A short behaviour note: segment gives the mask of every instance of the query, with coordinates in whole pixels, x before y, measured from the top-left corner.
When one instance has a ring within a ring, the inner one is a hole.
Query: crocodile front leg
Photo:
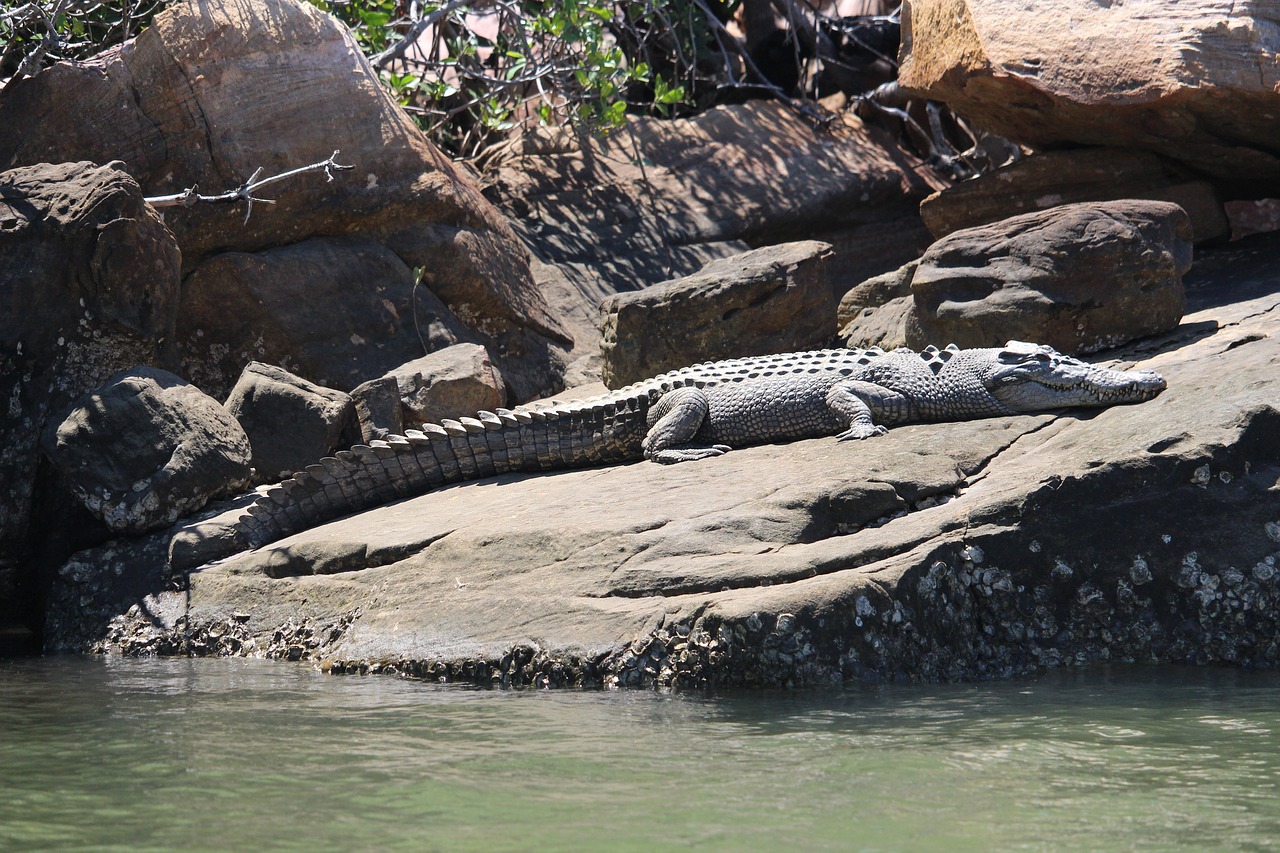
[[[709,409],[707,397],[700,388],[686,387],[667,392],[650,411],[651,425],[642,443],[645,458],[661,463],[671,464],[721,455],[731,449],[725,445],[697,445],[690,443],[707,417]]]
[[[872,409],[880,413],[905,413],[908,402],[906,397],[890,389],[870,382],[855,380],[848,380],[834,384],[827,393],[826,401],[831,410],[849,423],[849,428],[836,436],[838,440],[864,439],[888,433],[887,427],[874,423]]]

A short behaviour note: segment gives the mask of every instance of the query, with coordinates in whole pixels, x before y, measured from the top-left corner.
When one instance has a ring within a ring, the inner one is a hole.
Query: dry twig
[[[328,159],[261,179],[262,166],[255,170],[251,177],[238,188],[215,195],[201,195],[198,191],[198,186],[192,186],[180,193],[143,199],[154,207],[190,207],[198,203],[233,203],[244,200],[248,203],[244,222],[248,222],[254,202],[274,204],[277,200],[254,197],[253,193],[262,187],[307,172],[324,170],[328,181],[333,181],[333,171],[350,171],[356,166],[338,164],[335,159],[340,152],[336,149]]]

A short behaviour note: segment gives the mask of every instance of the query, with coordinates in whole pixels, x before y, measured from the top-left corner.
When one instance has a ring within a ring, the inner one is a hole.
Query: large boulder
[[[428,288],[415,287],[413,271],[385,246],[368,238],[316,238],[261,252],[226,252],[210,258],[184,279],[174,351],[183,373],[213,396],[225,397],[247,363],[255,361],[277,364],[313,383],[347,390],[423,353],[477,338]]]
[[[1280,187],[1280,143],[1271,117],[1280,109],[1280,66],[1273,29],[1280,3],[1270,0],[1243,4],[1222,0],[1187,3],[1132,3],[1061,0],[1014,4],[998,0],[913,0],[904,6],[900,83],[909,90],[946,103],[981,128],[1032,146],[1073,143],[1141,148],[1156,151],[1212,177],[1231,191],[1253,198],[1275,194]]]
[[[619,294],[602,301],[601,310],[603,376],[606,386],[617,387],[690,364],[727,357],[767,354],[815,348],[828,343],[835,334],[835,300],[827,274],[831,246],[815,240],[766,247],[709,263],[696,274],[641,291]]]
[[[423,283],[498,344],[516,385],[528,394],[558,386],[558,368],[549,346],[570,341],[530,276],[527,253],[505,220],[463,172],[433,147],[380,83],[350,33],[330,16],[299,0],[190,0],[170,6],[135,40],[84,63],[63,62],[8,87],[0,111],[0,168],[49,160],[121,160],[150,196],[175,193],[196,185],[206,192],[237,187],[260,166],[269,175],[325,159],[340,149],[339,160],[357,167],[329,182],[322,172],[303,174],[269,192],[276,205],[257,204],[247,225],[240,206],[198,205],[168,209],[166,218],[183,251],[184,273],[202,268],[201,290],[237,293],[237,264],[207,270],[208,259],[226,251],[252,253],[313,238],[357,236],[380,243],[407,268],[423,268]],[[185,326],[179,333],[178,344],[240,351],[240,338],[209,340],[205,326]],[[335,244],[333,254],[356,253],[346,265],[358,265],[362,250]],[[248,360],[251,355],[231,369],[229,383]],[[334,318],[317,305],[319,320]],[[206,337],[193,342],[195,330],[204,329]],[[399,338],[413,334],[397,324]],[[375,378],[389,364],[359,380]],[[309,285],[303,270],[296,280]]]
[[[82,397],[60,423],[49,423],[42,438],[43,449],[84,506],[114,531],[137,533],[171,525],[179,518],[202,508],[212,498],[241,490],[249,484],[251,451],[248,438],[234,418],[218,402],[175,375],[154,368],[138,367],[114,376],[100,388]]]
[[[6,416],[0,420],[0,623],[29,616],[39,585],[34,575],[32,542],[33,490],[37,480],[39,436],[50,416],[118,371],[157,359],[161,342],[173,334],[178,293],[180,254],[173,237],[157,213],[145,204],[138,184],[116,163],[101,166],[83,162],[28,166],[0,173],[0,305],[0,400],[4,400]],[[60,528],[62,516],[56,513],[34,525],[46,534]]]
[[[945,184],[889,138],[846,111],[819,132],[792,108],[779,102],[757,101],[719,106],[694,116],[674,120],[629,116],[627,132],[550,150],[535,147],[541,136],[526,137],[529,152],[487,177],[485,193],[510,216],[535,257],[534,272],[549,300],[575,335],[574,357],[591,358],[598,345],[599,303],[612,294],[634,291],[696,272],[709,261],[736,255],[754,247],[805,239],[819,239],[836,247],[828,266],[831,282],[856,281],[891,269],[919,255],[931,240],[918,215],[918,201]]]
[[[223,405],[245,431],[251,446],[254,483],[276,482],[330,454],[340,446],[342,436],[351,430],[354,408],[352,397],[340,391],[316,385],[273,365],[251,362],[245,369]]]
[[[1182,276],[1191,265],[1191,227],[1184,210],[1168,202],[1124,201],[1073,204],[1013,217],[994,224],[957,231],[931,245],[910,278],[915,310],[905,333],[910,347],[954,343],[962,347],[999,346],[1011,338],[1046,343],[1065,353],[1088,353],[1175,328],[1186,307]]]

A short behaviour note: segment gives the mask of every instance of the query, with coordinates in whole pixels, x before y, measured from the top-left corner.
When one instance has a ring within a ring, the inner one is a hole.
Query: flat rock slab
[[[313,660],[334,671],[390,671],[437,679],[513,684],[798,684],[868,678],[947,680],[1012,676],[1051,666],[1103,660],[1209,662],[1272,666],[1280,660],[1280,412],[1280,288],[1272,278],[1274,251],[1235,251],[1205,261],[1206,274],[1188,285],[1194,310],[1179,330],[1130,351],[1126,360],[1164,372],[1170,388],[1152,402],[1103,410],[899,428],[870,442],[819,440],[739,450],[717,459],[668,467],[648,463],[537,475],[511,475],[449,488],[329,524],[173,580],[138,568],[163,559],[162,540],[130,553],[84,552],[63,568],[56,585],[50,632],[64,646],[182,654],[251,654]],[[124,578],[111,593],[103,577]]]

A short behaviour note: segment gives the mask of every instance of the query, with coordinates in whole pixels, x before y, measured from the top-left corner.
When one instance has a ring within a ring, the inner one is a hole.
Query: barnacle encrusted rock
[[[138,533],[170,525],[179,518],[201,509],[213,497],[233,493],[246,487],[250,478],[250,443],[234,417],[216,401],[172,373],[142,366],[116,375],[98,389],[83,396],[60,423],[51,423],[42,437],[42,447],[85,507],[114,531]]]
[[[173,332],[180,282],[180,253],[173,236],[157,213],[144,203],[140,185],[117,163],[75,162],[37,165],[0,172],[0,330],[0,492],[0,624],[32,618],[41,585],[33,578],[34,553],[64,533],[69,514],[54,501],[35,502],[40,433],[47,423],[75,399],[122,369],[157,360],[163,343]]]
[[[1049,415],[902,427],[866,444],[815,440],[739,450],[704,462],[674,466],[634,465],[519,476],[452,487],[332,523],[178,578],[183,593],[167,592],[166,550],[172,530],[130,550],[116,543],[77,555],[58,575],[50,621],[53,646],[186,653],[280,654],[314,660],[333,671],[379,671],[488,684],[587,685],[802,684],[855,678],[958,679],[998,677],[1093,661],[1230,662],[1262,667],[1280,665],[1280,410],[1280,298],[1270,274],[1278,249],[1210,253],[1189,281],[1193,308],[1184,331],[1130,352],[1128,358],[1162,371],[1170,388],[1149,403],[1080,415]],[[1222,302],[1228,274],[1234,301]]]

